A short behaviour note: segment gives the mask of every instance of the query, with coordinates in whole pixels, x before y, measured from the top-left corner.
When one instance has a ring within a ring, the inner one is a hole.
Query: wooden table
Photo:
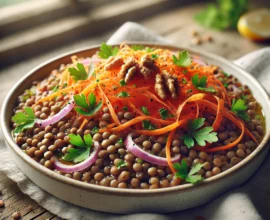
[[[220,32],[202,28],[194,22],[191,15],[192,15],[201,10],[204,6],[204,4],[194,5],[174,9],[138,22],[157,33],[165,37],[174,43],[179,46],[186,46],[214,53],[229,59],[236,59],[248,53],[264,47],[269,46],[269,42],[260,44],[252,42],[243,38],[235,31]],[[42,208],[34,201],[20,191],[17,185],[7,178],[5,174],[0,173],[0,199],[3,199],[6,205],[6,208],[0,208],[0,219],[10,219],[12,214],[16,211],[20,211],[23,216],[23,219],[59,219],[59,218]],[[9,67],[0,72],[0,80],[1,84],[0,93],[0,105],[1,105],[5,96],[14,83],[19,79],[27,72],[42,62],[56,55],[78,48],[103,42],[116,30],[112,30],[98,37],[92,38],[91,37],[61,48],[55,50]],[[205,37],[210,36],[213,38],[213,42],[204,42],[199,45],[194,45],[191,40],[192,32],[197,31],[199,34],[200,38],[204,39]],[[256,7],[268,1],[256,1]],[[0,135],[0,145],[3,145],[3,137]],[[29,206],[31,206],[33,210],[29,210]]]

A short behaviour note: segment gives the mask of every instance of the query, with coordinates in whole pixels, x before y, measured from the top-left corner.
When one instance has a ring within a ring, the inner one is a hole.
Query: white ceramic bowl
[[[28,73],[11,89],[4,102],[1,115],[1,125],[6,143],[11,154],[11,158],[24,173],[35,183],[40,187],[53,195],[71,203],[84,207],[96,210],[115,213],[128,213],[147,212],[162,213],[176,211],[198,206],[210,201],[222,193],[243,183],[256,171],[268,153],[267,143],[270,131],[270,104],[268,96],[266,92],[254,77],[225,59],[215,55],[198,51],[187,49],[193,55],[199,55],[204,60],[211,64],[219,66],[226,72],[236,77],[250,88],[255,98],[261,105],[266,117],[266,134],[260,145],[246,158],[238,164],[226,171],[205,180],[201,184],[197,185],[187,184],[174,187],[150,190],[134,189],[122,189],[106,187],[80,182],[66,177],[56,173],[46,168],[27,156],[16,144],[11,135],[10,120],[12,116],[17,97],[26,89],[30,87],[32,81],[41,79],[47,76],[54,69],[59,68],[60,64],[65,64],[70,63],[70,56],[75,55],[84,57],[93,55],[98,50],[99,46],[95,46],[59,56],[42,64]],[[150,43],[145,46],[156,46],[173,50],[179,50],[184,48],[175,47],[162,44],[154,44]],[[143,44],[138,41],[133,44]]]

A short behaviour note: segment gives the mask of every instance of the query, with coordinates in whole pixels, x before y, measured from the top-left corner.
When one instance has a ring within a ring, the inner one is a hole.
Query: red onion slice
[[[74,101],[72,101],[70,102],[56,114],[53,116],[44,120],[39,120],[39,118],[36,122],[37,127],[41,127],[44,128],[49,125],[53,124],[59,121],[64,117],[73,109],[75,105]]]
[[[83,170],[91,166],[97,160],[99,151],[101,147],[100,146],[99,142],[95,141],[94,142],[94,149],[93,151],[88,158],[84,161],[78,164],[74,165],[67,165],[62,163],[57,159],[55,159],[54,164],[56,170],[61,171],[66,173],[70,173]]]
[[[127,149],[133,154],[138,157],[148,162],[158,165],[164,166],[168,166],[168,164],[166,158],[156,156],[149,153],[143,150],[137,145],[133,142],[131,134],[129,134],[125,140],[125,144]],[[181,161],[180,160],[180,154],[179,154],[172,158],[172,161],[173,163]]]
[[[103,60],[99,58],[87,58],[83,60],[82,59],[81,63],[86,66],[90,65],[91,62],[95,64],[100,62]]]

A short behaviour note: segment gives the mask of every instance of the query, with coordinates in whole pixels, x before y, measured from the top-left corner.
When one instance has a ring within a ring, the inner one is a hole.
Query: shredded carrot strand
[[[98,84],[99,89],[106,101],[106,103],[108,107],[112,118],[116,124],[120,125],[120,122],[117,116],[111,103],[106,95],[99,85]]]
[[[177,173],[176,172],[175,168],[173,166],[171,159],[171,145],[172,141],[175,131],[176,130],[172,130],[169,135],[167,141],[165,148],[167,163],[168,161],[168,165],[173,174]]]
[[[83,128],[88,121],[90,119],[84,118],[83,122],[82,123],[79,128],[79,129],[83,129]]]
[[[163,105],[164,106],[169,110],[171,110],[174,115],[176,112],[176,111],[175,107],[171,108],[170,107],[169,105],[159,99],[159,98],[149,91],[147,91],[146,94],[147,94],[156,101]]]
[[[224,109],[224,100],[217,97],[216,98],[218,102],[217,112],[215,120],[212,126],[213,127],[213,131],[215,131],[219,128],[221,123],[223,119]]]
[[[173,123],[172,124],[165,127],[153,130],[137,130],[136,132],[140,134],[147,135],[151,135],[155,136],[164,134],[169,132],[177,128],[178,128],[182,127],[186,125],[188,121],[188,119],[184,119],[177,121]]]

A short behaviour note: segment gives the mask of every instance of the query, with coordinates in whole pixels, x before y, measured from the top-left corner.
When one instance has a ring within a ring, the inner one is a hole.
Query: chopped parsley
[[[90,134],[84,135],[83,138],[79,135],[71,134],[69,134],[69,142],[73,145],[77,147],[75,148],[71,148],[67,150],[67,152],[62,159],[66,161],[71,161],[75,163],[79,163],[85,160],[89,157],[90,152],[93,142],[92,138]]]
[[[122,109],[122,110],[127,111],[129,110],[127,106],[125,105]]]
[[[130,96],[127,92],[123,91],[119,93],[118,92],[117,97],[129,97]]]
[[[173,115],[168,112],[170,111],[166,110],[168,109],[163,108],[159,109],[159,112],[162,119],[165,120],[165,119],[173,117]]]
[[[68,70],[70,74],[75,81],[82,80],[84,80],[88,78],[88,75],[83,64],[81,63],[77,63],[77,69],[74,67],[68,68]]]
[[[125,86],[126,84],[125,80],[123,79],[121,79],[119,83],[120,83],[121,86]]]
[[[88,101],[86,100],[86,96],[83,94],[76,95],[73,97],[75,102],[78,107],[75,107],[76,112],[77,112],[80,114],[88,116],[91,116],[98,112],[101,109],[102,105],[102,101],[96,102],[96,97],[93,92],[88,95]]]
[[[141,108],[142,112],[146,115],[150,115],[148,110],[147,107],[143,106]]]
[[[186,181],[187,182],[192,183],[194,184],[199,182],[203,180],[204,178],[200,175],[198,173],[201,169],[203,166],[203,164],[198,163],[192,166],[192,167],[188,173],[188,168],[187,164],[185,160],[181,160],[181,163],[174,163],[173,166],[174,167],[176,171],[175,176]]]
[[[122,138],[119,138],[118,142],[117,140],[117,143],[122,144],[124,143]]]
[[[187,84],[188,83],[186,79],[184,78],[182,78],[182,82],[183,84]]]
[[[158,58],[158,55],[157,54],[153,54],[152,53],[151,58],[156,59]]]
[[[152,130],[156,129],[156,126],[152,124],[149,120],[143,120],[142,123],[143,128],[147,130]]]
[[[231,110],[239,117],[245,121],[249,121],[250,119],[246,111],[248,107],[247,106],[245,102],[245,100],[241,99],[236,100],[235,97],[232,101],[232,105]]]
[[[192,76],[192,80],[191,78],[192,83],[197,89],[202,91],[207,92],[215,93],[217,91],[214,88],[210,87],[206,87],[207,83],[207,78],[206,76],[202,76],[201,79],[198,74],[194,74],[196,75]]]
[[[206,118],[196,118],[198,119],[190,120],[188,122],[188,133],[181,137],[182,140],[184,140],[184,144],[189,148],[194,147],[196,141],[199,146],[205,146],[207,141],[208,142],[211,143],[216,142],[218,141],[217,134],[216,132],[211,132],[213,131],[213,127],[209,126],[202,128],[200,128],[204,125],[205,119]]]
[[[111,56],[115,56],[118,52],[119,51],[118,47],[113,47],[109,45],[105,44],[107,43],[102,43],[101,48],[100,46],[100,51],[98,53],[99,56],[104,59],[107,59]]]
[[[143,160],[140,158],[138,158],[137,161],[139,163],[143,163]]]
[[[126,167],[127,165],[127,163],[122,160],[120,160],[117,165],[117,168],[120,169],[123,167]]]
[[[174,55],[173,56],[173,63],[178,66],[182,67],[186,67],[190,65],[191,65],[192,61],[189,55],[188,51],[181,51],[180,53],[179,51],[178,58]]]
[[[36,121],[36,118],[33,109],[29,107],[25,107],[24,110],[25,113],[19,112],[15,114],[12,118],[12,121],[16,123],[16,127],[14,131],[14,134],[17,134],[28,128],[32,128],[34,125]]]
[[[91,133],[94,134],[99,132],[99,128],[95,126],[92,130]]]

